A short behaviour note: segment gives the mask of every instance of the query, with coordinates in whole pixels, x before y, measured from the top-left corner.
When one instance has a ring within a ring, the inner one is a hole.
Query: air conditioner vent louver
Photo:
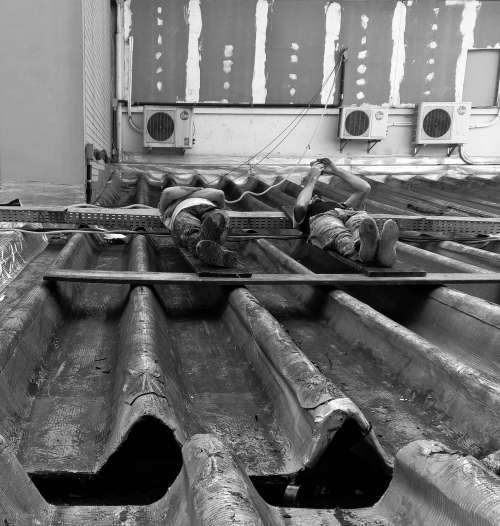
[[[434,109],[427,113],[423,121],[423,130],[429,137],[436,138],[442,137],[444,135],[448,132],[451,126],[451,118],[448,112],[443,109],[437,108],[439,109]]]
[[[143,120],[144,118],[143,131],[144,146],[147,148],[180,148],[184,149],[193,147],[193,108],[182,106],[146,106],[144,108]]]
[[[418,108],[417,121],[415,132],[415,144],[445,144],[449,145],[464,144],[468,138],[471,102],[425,102],[419,104]]]
[[[388,109],[384,107],[364,105],[359,107],[354,106],[341,108],[339,124],[339,138],[347,140],[355,140],[376,141],[385,138],[387,134],[388,116]]]
[[[149,117],[147,124],[147,130],[152,139],[156,141],[165,141],[169,139],[173,133],[175,127],[173,119],[171,118],[169,114],[162,112],[158,112]]]
[[[358,110],[349,113],[345,120],[345,127],[348,133],[353,136],[360,136],[364,134],[368,129],[370,123],[368,115],[364,111]]]

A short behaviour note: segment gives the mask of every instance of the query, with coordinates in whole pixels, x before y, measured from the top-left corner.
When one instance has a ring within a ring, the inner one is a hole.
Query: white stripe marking
[[[472,0],[464,4],[462,15],[462,20],[460,26],[460,31],[462,35],[462,45],[460,54],[457,61],[455,77],[455,102],[462,102],[463,91],[466,69],[468,50],[474,46],[474,30],[477,18],[477,14],[481,6],[481,2],[474,0]]]
[[[405,4],[399,0],[395,7],[392,23],[392,34],[393,46],[391,62],[390,81],[390,94],[389,103],[393,106],[400,104],[400,87],[404,76],[405,58],[406,60],[405,49],[406,10]]]
[[[265,70],[266,62],[266,38],[268,19],[268,4],[267,0],[258,0],[256,5],[255,20],[256,25],[254,67],[252,83],[252,100],[254,104],[265,104],[267,95]]]
[[[323,68],[323,87],[321,93],[321,104],[332,104],[335,92],[335,79],[333,72],[336,66],[336,52],[340,34],[341,16],[341,7],[339,3],[335,2],[329,4],[325,7],[326,25],[326,29],[324,49]]]
[[[188,25],[189,29],[188,46],[188,55],[186,65],[186,102],[199,102],[200,80],[200,55],[199,42],[202,26],[202,21],[200,4],[200,0],[189,0],[188,15]]]

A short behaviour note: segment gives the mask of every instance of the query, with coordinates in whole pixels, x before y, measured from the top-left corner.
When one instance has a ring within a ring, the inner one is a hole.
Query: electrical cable
[[[343,61],[339,61],[334,68],[323,84],[321,89],[316,93],[304,111],[297,117],[267,145],[252,157],[256,157],[271,144],[298,118],[299,119],[283,138],[270,150],[266,154],[255,166],[259,165],[275,151],[289,136],[297,126],[310,108],[312,102],[318,95],[331,76],[334,75],[334,80]],[[284,178],[277,183],[269,187],[262,192],[253,192],[249,190],[245,191],[236,200],[226,200],[226,203],[231,204],[239,203],[246,195],[251,195],[257,197],[263,196],[272,190],[283,184],[288,179]],[[302,156],[297,163],[298,164],[302,161],[308,148],[310,149],[310,144],[317,132],[324,116],[326,114],[327,106],[335,84],[332,82],[332,87],[327,98],[327,102],[324,107],[319,121],[314,130]],[[223,179],[230,173],[241,166],[248,164],[248,160],[234,169],[222,175]],[[343,49],[342,55],[345,51]]]
[[[248,164],[257,157],[270,146],[294,124],[297,119],[301,120],[310,109],[314,101],[321,92],[323,88],[328,82],[332,76],[337,74],[343,62],[344,61],[340,60],[339,61],[332,70],[327,77],[320,88],[309,100],[305,108],[302,109],[288,124],[283,130],[255,154],[234,168],[221,175],[225,177],[239,168]],[[256,165],[260,164],[267,157],[281,144],[281,142],[277,145],[260,160]],[[347,48],[342,48],[340,55],[343,56]],[[296,126],[286,135],[288,136]]]
[[[128,78],[129,80],[128,84],[127,103],[127,108],[128,120],[129,124],[133,130],[142,135],[143,131],[137,127],[133,121],[131,112],[132,96],[133,67],[133,58],[134,40],[133,36],[129,36],[129,74]]]

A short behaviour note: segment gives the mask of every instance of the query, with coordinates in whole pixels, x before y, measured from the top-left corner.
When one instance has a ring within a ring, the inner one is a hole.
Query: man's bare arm
[[[315,185],[325,166],[319,163],[314,163],[304,181],[304,187],[298,195],[294,208],[294,217],[295,223],[300,224],[302,223],[307,212],[308,207],[312,197]]]
[[[355,209],[361,208],[366,198],[370,192],[371,188],[370,184],[367,181],[356,175],[335,165],[331,160],[327,164],[325,158],[325,168],[324,173],[338,176],[348,184],[354,191],[351,195],[345,202],[346,205]]]

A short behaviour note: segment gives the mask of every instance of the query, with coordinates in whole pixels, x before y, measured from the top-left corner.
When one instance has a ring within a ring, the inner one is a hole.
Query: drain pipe
[[[123,54],[124,40],[123,36],[124,24],[124,0],[116,0],[117,9],[116,20],[115,49],[115,57],[116,61],[115,72],[115,84],[116,106],[116,146],[118,163],[122,160],[122,106],[120,101],[122,100],[123,64]]]

